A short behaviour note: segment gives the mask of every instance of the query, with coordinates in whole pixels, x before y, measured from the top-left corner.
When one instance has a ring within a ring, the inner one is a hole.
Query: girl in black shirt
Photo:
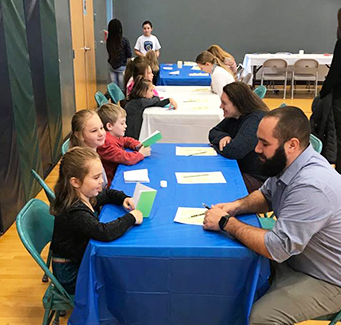
[[[110,241],[116,239],[126,232],[133,225],[142,223],[142,213],[134,208],[133,200],[121,191],[111,190],[102,190],[102,165],[98,153],[88,148],[74,147],[63,156],[60,167],[59,178],[55,188],[56,200],[51,204],[50,213],[55,216],[53,237],[51,242],[52,260],[53,271],[58,280],[70,294],[74,294],[78,270],[81,261],[89,240]],[[112,204],[121,205],[130,212],[117,219],[107,223],[102,223],[98,220],[99,208],[105,204]]]

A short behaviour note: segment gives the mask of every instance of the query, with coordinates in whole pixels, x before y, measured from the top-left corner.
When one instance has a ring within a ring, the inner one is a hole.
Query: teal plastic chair
[[[46,274],[50,280],[50,284],[45,293],[43,299],[43,304],[45,311],[42,325],[49,325],[55,315],[53,325],[59,325],[59,320],[60,312],[66,310],[72,309],[74,307],[73,296],[69,295],[63,287],[58,281],[49,269],[42,258],[41,253],[44,248],[52,239],[54,223],[54,217],[49,214],[49,208],[47,204],[37,199],[31,199],[22,209],[17,216],[16,221],[17,230],[20,238],[23,244],[33,258]]]
[[[267,88],[265,86],[261,85],[259,86],[256,88],[255,88],[253,92],[261,99],[263,99],[265,97],[267,90]]]
[[[66,141],[63,143],[61,151],[62,151],[62,155],[63,155],[68,151],[70,143],[70,138],[66,139],[68,140],[64,140]]]
[[[55,195],[54,193],[40,176],[33,168],[31,171],[31,173],[32,175],[42,187],[43,188],[50,203],[52,203],[55,199]]]
[[[97,104],[99,108],[102,104],[109,103],[108,99],[106,98],[102,92],[98,91],[95,94],[95,99],[97,103]]]
[[[321,153],[322,151],[323,145],[321,140],[312,134],[310,134],[310,142],[312,146],[316,152]]]
[[[113,83],[111,83],[107,85],[107,90],[113,102],[113,103],[118,104],[121,100],[125,99],[125,97],[123,93],[120,88],[119,88],[117,84]]]

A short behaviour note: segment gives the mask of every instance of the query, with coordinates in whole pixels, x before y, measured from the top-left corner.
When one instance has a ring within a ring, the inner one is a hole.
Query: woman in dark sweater
[[[109,22],[108,29],[108,36],[106,44],[107,50],[109,56],[108,60],[111,79],[111,81],[116,83],[120,87],[123,92],[124,90],[124,78],[123,76],[128,59],[132,57],[132,53],[128,39],[122,36],[123,32],[122,25],[118,19],[114,19]]]
[[[142,215],[140,211],[134,210],[134,204],[131,198],[120,191],[112,190],[105,190],[101,192],[103,180],[102,175],[102,165],[98,154],[89,148],[73,147],[63,157],[61,162],[59,178],[55,188],[56,200],[51,204],[50,213],[55,216],[53,237],[51,243],[53,273],[68,292],[74,294],[79,265],[90,239],[102,241],[111,241],[121,236],[133,225],[142,223]],[[107,223],[101,223],[98,219],[100,207],[105,204],[121,205],[131,211],[123,216]]]
[[[337,41],[335,47],[332,61],[330,69],[326,79],[320,92],[320,98],[322,99],[330,93],[332,93],[333,98],[332,101],[334,117],[337,137],[337,149],[336,170],[341,174],[341,7],[338,12]]]
[[[249,193],[259,188],[266,178],[258,172],[258,156],[254,150],[257,144],[258,140],[256,135],[259,122],[269,109],[259,97],[253,93],[247,85],[241,82],[235,82],[227,85],[223,88],[223,92],[221,98],[221,107],[224,113],[224,119],[209,132],[209,141],[219,154],[227,158],[237,160],[245,183]]]

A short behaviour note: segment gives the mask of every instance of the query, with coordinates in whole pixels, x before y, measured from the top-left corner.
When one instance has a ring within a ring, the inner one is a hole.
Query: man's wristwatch
[[[220,221],[219,222],[219,228],[222,230],[224,230],[224,228],[228,222],[228,221],[231,216],[228,214],[226,215],[221,217]]]

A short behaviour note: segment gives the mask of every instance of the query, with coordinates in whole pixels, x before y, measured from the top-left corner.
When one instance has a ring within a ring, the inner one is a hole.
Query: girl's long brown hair
[[[233,82],[223,87],[223,92],[227,95],[229,99],[242,115],[245,115],[257,111],[262,111],[267,112],[270,110],[267,106],[256,94],[251,91],[249,86],[242,82]]]
[[[82,183],[85,177],[89,172],[89,161],[94,160],[98,160],[100,159],[97,153],[90,148],[80,147],[74,147],[65,153],[61,161],[59,173],[59,177],[54,189],[56,198],[51,204],[50,209],[50,213],[55,216],[63,213],[71,206],[80,200],[77,190],[71,185],[70,180],[73,177],[77,178]]]

